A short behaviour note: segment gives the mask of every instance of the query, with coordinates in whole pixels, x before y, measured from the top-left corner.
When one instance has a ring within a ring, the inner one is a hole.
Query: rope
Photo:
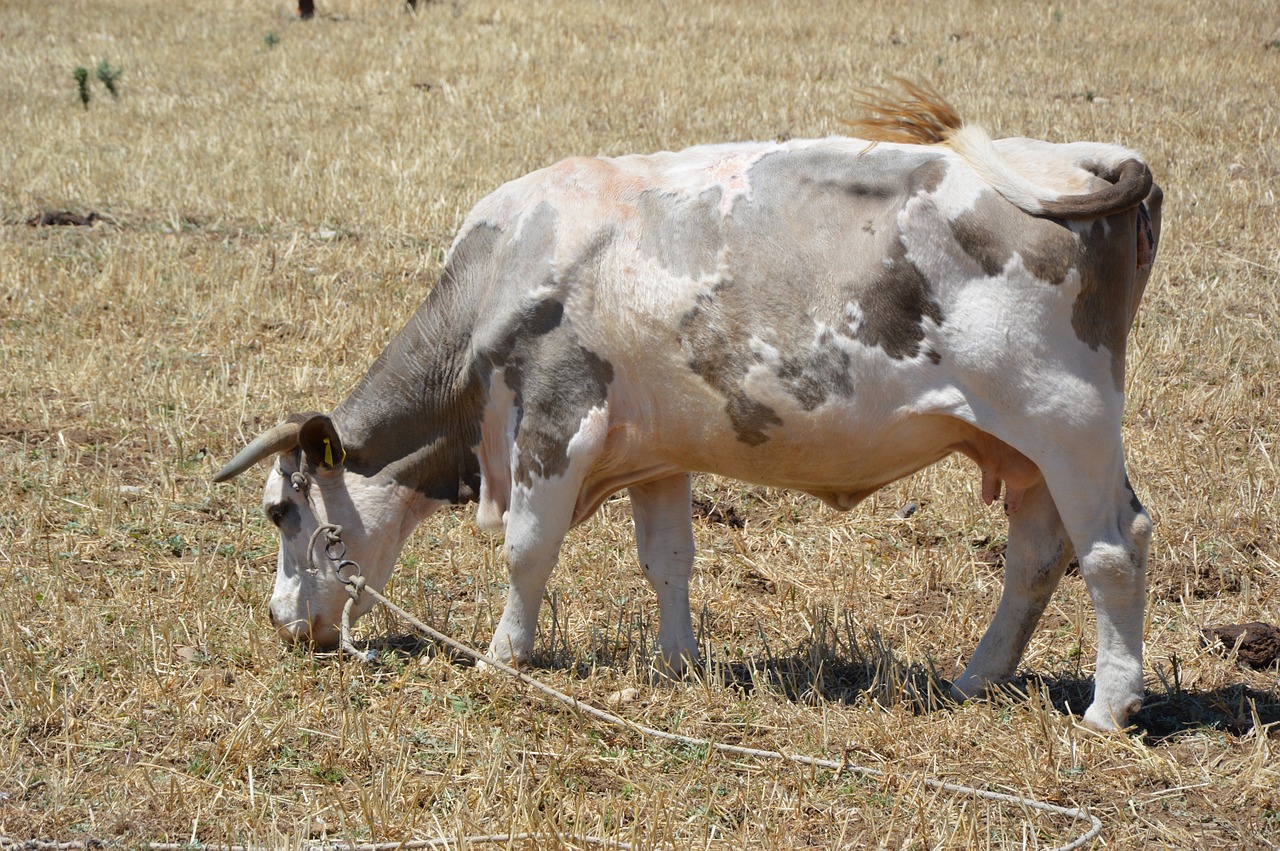
[[[882,770],[824,758],[725,744],[662,730],[634,722],[574,698],[486,654],[481,653],[432,628],[396,605],[375,589],[365,586],[362,590],[387,609],[427,636],[475,661],[507,674],[576,712],[582,713],[609,725],[623,728],[645,737],[673,742],[693,747],[704,747],[725,754],[762,760],[780,760],[808,766],[834,769],[837,779],[847,772],[888,780],[896,776]],[[1087,831],[1069,843],[1053,848],[1048,851],[1073,851],[1090,843],[1099,835],[1102,825],[1100,819],[1078,808],[1055,805],[1022,796],[979,789],[968,785],[951,783],[931,778],[919,778],[918,782],[930,788],[954,794],[1002,803],[1019,805],[1042,812],[1060,815],[1092,823]],[[347,611],[355,605],[355,596],[343,609],[343,646],[350,644]],[[603,842],[595,837],[590,837],[593,842]],[[365,658],[358,650],[357,658]]]
[[[307,556],[315,570],[314,547],[321,534],[326,535],[325,554],[350,596],[341,617],[341,645],[343,650],[366,663],[376,659],[376,652],[358,650],[350,638],[351,612],[363,592],[426,636],[477,662],[511,676],[570,709],[645,737],[711,750],[733,756],[780,761],[834,770],[837,779],[848,772],[889,781],[897,777],[882,770],[813,756],[737,746],[679,734],[640,724],[576,699],[488,655],[479,652],[427,625],[366,584],[359,564],[345,559],[346,548],[341,539],[341,526],[322,523],[310,537]],[[552,839],[629,850],[634,847],[628,842],[582,834],[516,833],[356,844],[338,840],[309,840],[302,846],[308,851],[390,851],[449,847],[468,844],[489,844]],[[917,778],[920,784],[933,789],[1000,803],[1021,805],[1030,809],[1092,823],[1087,831],[1072,841],[1049,851],[1074,851],[1092,842],[1101,833],[1102,821],[1078,808],[1064,807],[1013,794],[999,793],[930,778]],[[26,851],[67,851],[108,847],[108,843],[92,837],[74,841],[20,840],[0,835],[0,849],[22,849]],[[250,845],[148,842],[143,846],[154,851],[183,851],[197,847],[214,851],[262,851]],[[341,572],[346,568],[353,570],[349,577]]]
[[[454,838],[417,839],[408,841],[356,844],[339,840],[309,840],[303,847],[309,851],[392,851],[435,848],[446,848],[471,844],[491,844],[543,840],[552,838],[594,846],[603,846],[630,851],[634,847],[628,843],[587,835],[569,833],[555,834],[524,832],[523,833],[476,835]],[[25,851],[81,851],[106,848],[110,843],[94,838],[70,841],[20,840],[0,835],[0,849],[21,849]],[[262,847],[228,844],[214,844],[150,842],[142,846],[153,851],[192,851],[198,849],[209,851],[263,851]]]

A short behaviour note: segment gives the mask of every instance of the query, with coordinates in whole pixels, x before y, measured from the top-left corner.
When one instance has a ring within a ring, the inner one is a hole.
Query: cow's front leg
[[[639,560],[646,577],[656,592],[659,604],[659,640],[662,668],[671,673],[680,673],[697,660],[698,648],[692,627],[689,600],[689,583],[695,551],[691,520],[691,475],[679,474],[648,483],[633,486],[629,489],[635,526]]]
[[[964,672],[953,685],[953,696],[960,700],[982,694],[989,684],[1005,681],[1013,676],[1031,635],[1039,621],[1071,558],[1072,549],[1058,511],[1045,483],[1041,481],[1027,491],[1018,509],[1011,515],[1004,567],[1005,577],[1004,589],[995,615]]]
[[[518,486],[513,489],[511,506],[508,513],[504,548],[509,570],[510,585],[505,607],[489,648],[489,655],[501,661],[517,665],[528,661],[534,646],[538,616],[547,582],[558,560],[559,552],[568,527],[568,520],[558,517],[554,500],[544,499],[535,508],[532,488]]]
[[[489,649],[491,655],[501,661],[516,664],[527,662],[533,650],[538,616],[547,582],[557,562],[563,541],[574,520],[574,511],[586,472],[603,447],[607,431],[607,411],[601,406],[591,410],[582,420],[578,430],[568,440],[564,450],[567,464],[556,476],[544,476],[524,466],[521,458],[540,460],[539,451],[526,449],[513,453],[512,489],[507,517],[504,547],[510,573],[510,588],[505,607]],[[526,420],[525,427],[536,433],[537,429]]]

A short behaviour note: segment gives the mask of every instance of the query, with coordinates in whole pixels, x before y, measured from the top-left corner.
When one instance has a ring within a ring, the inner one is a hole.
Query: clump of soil
[[[744,529],[745,521],[738,513],[735,507],[728,503],[714,503],[709,499],[694,497],[692,506],[695,516],[700,517],[711,523],[723,524],[738,529]]]
[[[1228,650],[1238,647],[1237,656],[1240,662],[1259,669],[1270,666],[1280,661],[1280,629],[1262,622],[1251,622],[1243,624],[1234,624],[1209,627],[1202,630],[1202,636],[1206,646],[1213,647],[1216,643]]]

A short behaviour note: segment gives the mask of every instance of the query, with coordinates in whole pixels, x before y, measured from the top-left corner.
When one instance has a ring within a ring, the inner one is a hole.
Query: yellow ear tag
[[[327,467],[334,467],[331,443],[329,438],[325,437],[323,440],[325,447],[324,462]]]

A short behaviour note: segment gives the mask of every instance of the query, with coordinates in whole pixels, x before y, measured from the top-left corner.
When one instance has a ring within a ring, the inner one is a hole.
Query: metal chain
[[[309,539],[308,548],[308,569],[314,573],[319,573],[320,567],[315,560],[315,546],[318,539],[323,535],[325,539],[323,550],[325,558],[332,564],[335,576],[347,588],[349,595],[358,600],[359,593],[365,585],[362,568],[357,562],[345,558],[347,551],[347,547],[341,536],[343,529],[342,525],[325,523],[318,526]],[[352,572],[344,575],[343,571],[348,569]]]
[[[345,587],[350,598],[344,606],[341,619],[341,634],[342,650],[365,662],[374,662],[378,656],[375,650],[361,651],[350,641],[350,625],[352,609],[358,603],[361,592],[366,588],[366,582],[362,568],[357,562],[345,558],[348,548],[341,538],[343,529],[341,525],[325,523],[318,526],[310,537],[307,550],[308,569],[318,573],[320,568],[315,559],[316,542],[323,536],[325,540],[323,548],[324,556],[332,566],[335,576]],[[349,568],[350,574],[344,574]]]

